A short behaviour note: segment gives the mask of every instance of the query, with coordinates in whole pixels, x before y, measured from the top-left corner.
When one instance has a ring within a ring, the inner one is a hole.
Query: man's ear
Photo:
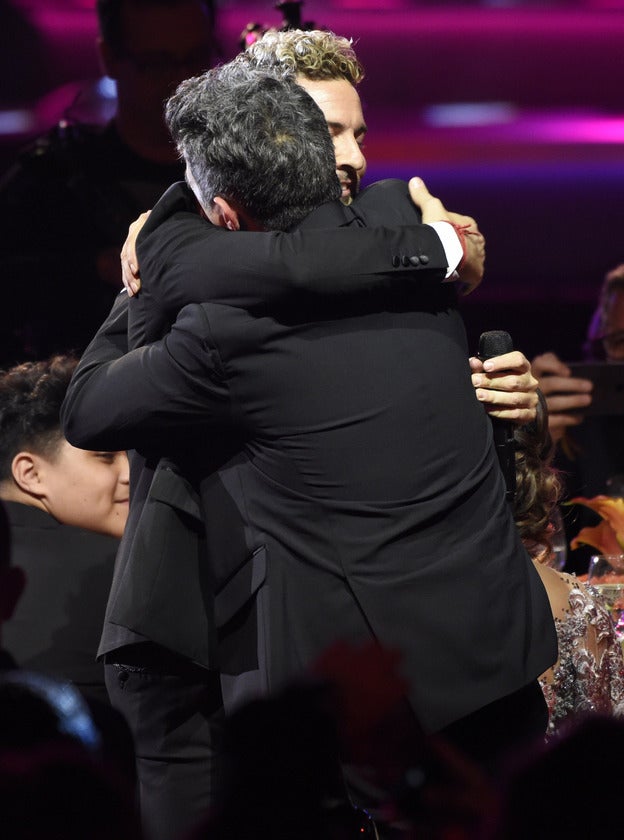
[[[22,451],[15,455],[12,462],[12,474],[15,482],[22,491],[38,498],[44,495],[45,490],[41,470],[42,463],[40,456],[26,451]]]
[[[209,217],[212,223],[218,226],[226,228],[233,231],[239,231],[241,226],[238,213],[230,203],[220,196],[216,196],[213,200],[213,206],[211,215]]]
[[[22,568],[18,566],[10,566],[0,571],[0,625],[11,618],[14,612],[16,606],[24,590],[27,581],[26,574]]]

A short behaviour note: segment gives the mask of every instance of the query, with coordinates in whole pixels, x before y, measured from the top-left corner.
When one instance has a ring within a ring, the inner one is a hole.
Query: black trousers
[[[148,642],[122,648],[106,655],[105,678],[111,702],[124,716],[134,736],[137,771],[137,787],[141,817],[146,840],[177,840],[198,823],[217,799],[220,782],[217,757],[223,718],[223,712],[218,674],[207,670],[152,643]]]

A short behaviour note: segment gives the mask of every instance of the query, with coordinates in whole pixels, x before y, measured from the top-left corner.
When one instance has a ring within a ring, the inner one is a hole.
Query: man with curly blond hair
[[[283,32],[270,30],[258,41],[249,47],[245,54],[253,67],[273,73],[280,70],[285,77],[294,77],[315,101],[325,115],[334,145],[337,172],[342,188],[342,201],[349,204],[359,191],[359,183],[366,170],[366,160],[361,150],[367,130],[356,86],[364,79],[364,70],[357,57],[349,39],[324,31],[310,31],[294,30]]]

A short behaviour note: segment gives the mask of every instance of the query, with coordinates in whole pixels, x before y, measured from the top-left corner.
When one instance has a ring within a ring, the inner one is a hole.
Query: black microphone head
[[[510,352],[514,349],[512,339],[509,333],[505,331],[495,330],[485,332],[481,334],[479,341],[478,357],[482,360],[484,360]]]

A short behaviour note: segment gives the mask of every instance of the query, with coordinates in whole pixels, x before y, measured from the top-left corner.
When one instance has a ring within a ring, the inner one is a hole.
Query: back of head
[[[77,360],[68,356],[57,356],[45,361],[23,363],[0,374],[0,482],[10,479],[12,459],[20,450],[27,449],[51,457],[63,439],[60,427],[60,409]]]
[[[309,31],[297,30],[280,31],[268,30],[261,39],[250,46],[244,54],[251,65],[261,71],[278,72],[285,77],[295,77],[299,75],[311,80],[345,79],[353,85],[359,84],[364,77],[364,71],[351,45],[351,40],[326,31],[316,30]]]
[[[199,191],[202,204],[208,208],[217,195],[237,205],[265,229],[286,230],[299,222],[311,211],[325,202],[339,198],[341,191],[334,169],[334,155],[332,143],[323,114],[306,92],[292,80],[279,78],[253,70],[242,58],[185,81],[167,103],[166,118],[171,133],[188,166]]]

